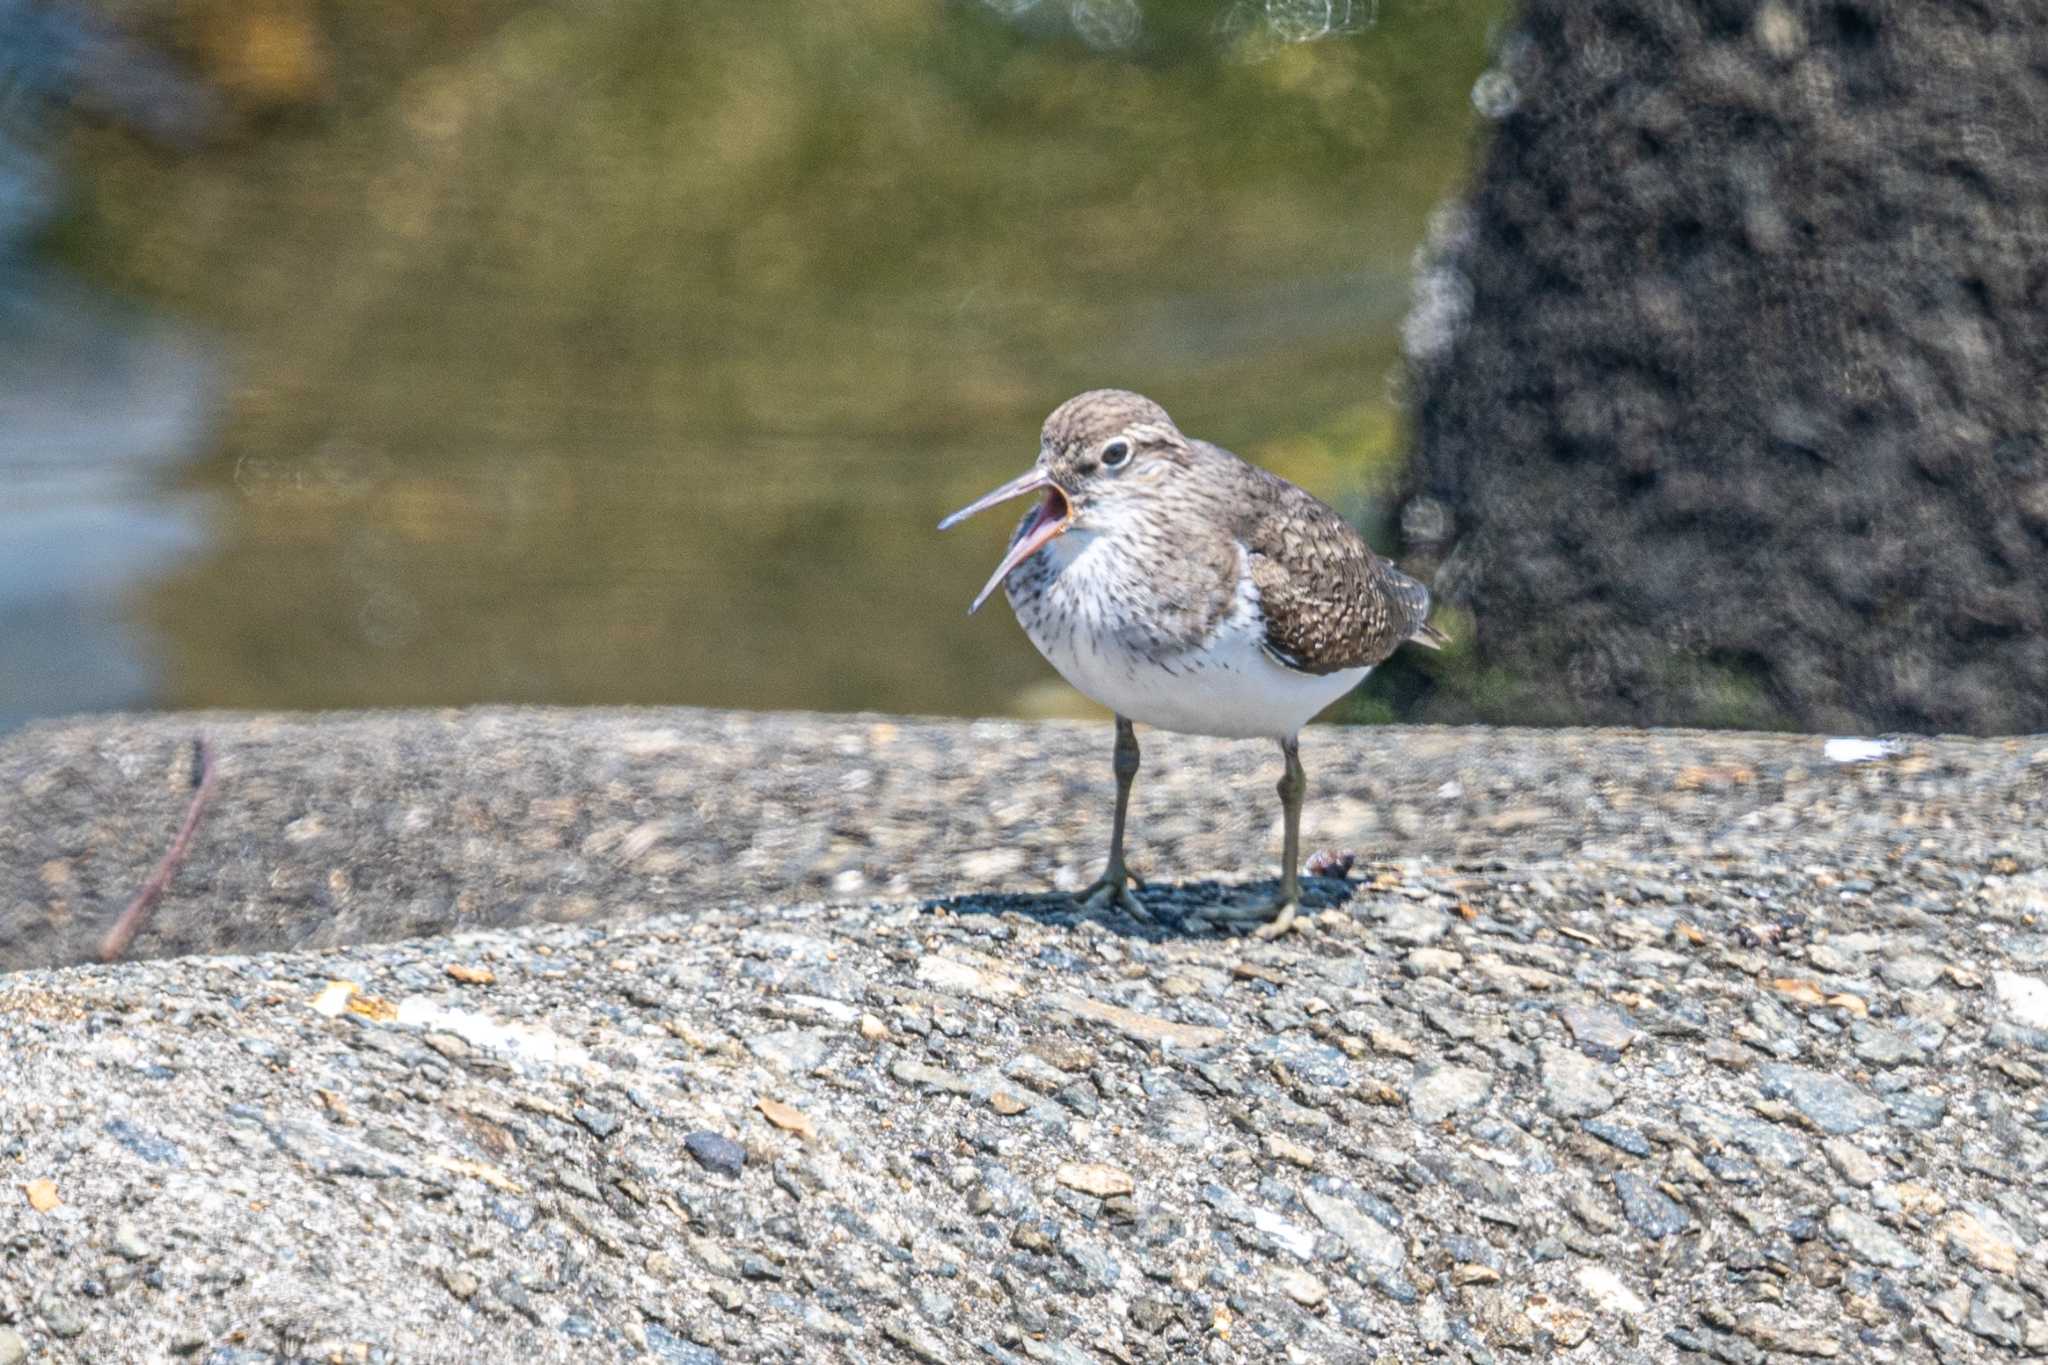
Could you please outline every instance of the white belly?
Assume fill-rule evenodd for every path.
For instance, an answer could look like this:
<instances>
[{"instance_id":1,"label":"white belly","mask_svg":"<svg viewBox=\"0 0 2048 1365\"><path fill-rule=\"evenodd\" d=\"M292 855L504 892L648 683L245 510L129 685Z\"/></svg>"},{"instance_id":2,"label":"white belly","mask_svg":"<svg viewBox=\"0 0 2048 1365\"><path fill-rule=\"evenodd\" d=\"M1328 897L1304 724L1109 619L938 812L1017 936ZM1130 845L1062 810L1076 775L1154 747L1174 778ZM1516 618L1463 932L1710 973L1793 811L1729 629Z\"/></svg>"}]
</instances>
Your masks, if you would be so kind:
<instances>
[{"instance_id":1,"label":"white belly","mask_svg":"<svg viewBox=\"0 0 2048 1365\"><path fill-rule=\"evenodd\" d=\"M1012 602L1029 638L1065 679L1090 699L1134 721L1177 732L1236 738L1293 736L1314 716L1355 687L1371 670L1369 666L1318 675L1286 668L1263 650L1264 626L1248 578L1216 630L1200 644L1161 655L1134 647L1130 634L1106 627L1118 609L1119 596L1092 590L1089 546L1075 544L1080 555L1055 554L1060 572L1051 588L1034 603ZM1050 551L1067 549L1057 540Z\"/></svg>"},{"instance_id":2,"label":"white belly","mask_svg":"<svg viewBox=\"0 0 2048 1365\"><path fill-rule=\"evenodd\" d=\"M1369 667L1322 675L1301 674L1277 664L1256 645L1226 632L1212 649L1177 660L1174 672L1077 632L1051 641L1033 640L1066 681L1092 700L1131 720L1178 732L1238 738L1293 736L1320 711L1347 693L1370 673Z\"/></svg>"}]
</instances>

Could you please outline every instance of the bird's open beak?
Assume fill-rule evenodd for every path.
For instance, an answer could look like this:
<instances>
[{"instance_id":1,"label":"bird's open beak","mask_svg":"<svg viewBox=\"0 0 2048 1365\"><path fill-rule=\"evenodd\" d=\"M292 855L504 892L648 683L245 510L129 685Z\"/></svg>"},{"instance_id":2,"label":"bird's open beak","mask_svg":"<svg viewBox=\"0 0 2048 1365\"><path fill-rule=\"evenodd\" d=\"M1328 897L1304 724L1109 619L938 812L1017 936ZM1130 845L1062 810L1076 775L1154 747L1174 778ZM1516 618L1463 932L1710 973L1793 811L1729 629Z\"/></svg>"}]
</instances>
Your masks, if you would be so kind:
<instances>
[{"instance_id":1,"label":"bird's open beak","mask_svg":"<svg viewBox=\"0 0 2048 1365\"><path fill-rule=\"evenodd\" d=\"M1071 526L1074 517L1070 501L1043 467L1035 467L1023 475L1005 484L942 520L938 529L945 530L981 511L1024 494L1044 490L1044 497L1014 544L970 606L969 615L974 612L1013 569Z\"/></svg>"}]
</instances>

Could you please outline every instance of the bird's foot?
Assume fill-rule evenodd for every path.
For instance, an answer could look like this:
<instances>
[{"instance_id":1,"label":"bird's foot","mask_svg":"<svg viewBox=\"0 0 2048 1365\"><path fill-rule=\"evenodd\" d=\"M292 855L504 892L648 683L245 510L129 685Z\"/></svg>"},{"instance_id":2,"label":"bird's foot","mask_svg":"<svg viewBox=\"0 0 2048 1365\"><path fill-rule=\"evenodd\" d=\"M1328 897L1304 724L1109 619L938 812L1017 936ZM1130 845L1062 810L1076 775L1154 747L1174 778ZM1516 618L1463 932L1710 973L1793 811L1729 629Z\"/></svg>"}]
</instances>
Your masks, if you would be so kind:
<instances>
[{"instance_id":1,"label":"bird's foot","mask_svg":"<svg viewBox=\"0 0 2048 1365\"><path fill-rule=\"evenodd\" d=\"M1131 889L1132 883L1143 888L1144 882L1119 862L1112 862L1101 877L1073 897L1084 911L1098 913L1113 909L1120 910L1142 923L1153 923L1153 916Z\"/></svg>"},{"instance_id":2,"label":"bird's foot","mask_svg":"<svg viewBox=\"0 0 2048 1365\"><path fill-rule=\"evenodd\" d=\"M1308 924L1299 914L1299 897L1283 893L1273 898L1226 902L1222 905L1204 907L1200 915L1203 919L1222 922L1230 928L1240 931L1248 930L1254 938L1272 940L1290 932L1305 932Z\"/></svg>"}]
</instances>

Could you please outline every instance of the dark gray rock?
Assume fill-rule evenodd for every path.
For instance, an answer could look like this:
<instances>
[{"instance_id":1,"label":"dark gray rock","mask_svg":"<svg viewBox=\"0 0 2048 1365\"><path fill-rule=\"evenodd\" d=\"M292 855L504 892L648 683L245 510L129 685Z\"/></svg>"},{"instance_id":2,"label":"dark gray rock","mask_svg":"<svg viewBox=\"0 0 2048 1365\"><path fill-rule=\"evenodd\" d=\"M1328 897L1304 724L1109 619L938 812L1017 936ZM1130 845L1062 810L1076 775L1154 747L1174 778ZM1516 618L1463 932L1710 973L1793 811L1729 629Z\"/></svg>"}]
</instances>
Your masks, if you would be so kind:
<instances>
[{"instance_id":1,"label":"dark gray rock","mask_svg":"<svg viewBox=\"0 0 2048 1365\"><path fill-rule=\"evenodd\" d=\"M2048 218L2047 9L2030 0L1987 0L1959 25L1950 7L1869 1L1705 7L1650 0L1528 0L1502 50L1488 157L1464 211L1438 229L1406 331L1417 424L1417 493L1403 511L1411 571L1448 558L1442 589L1481 621L1486 690L1439 694L1438 714L1530 722L1784 725L1822 731L2028 733L2048 728L2048 471L2038 454L2048 443L2048 311L2040 307L2038 225ZM1397 674L1441 676L1408 659Z\"/></svg>"},{"instance_id":2,"label":"dark gray rock","mask_svg":"<svg viewBox=\"0 0 2048 1365\"><path fill-rule=\"evenodd\" d=\"M744 1147L724 1135L708 1131L695 1131L685 1138L685 1148L702 1168L719 1175L738 1176L746 1163L746 1153Z\"/></svg>"},{"instance_id":3,"label":"dark gray rock","mask_svg":"<svg viewBox=\"0 0 2048 1365\"><path fill-rule=\"evenodd\" d=\"M1877 1066L1892 1067L1918 1059L1921 1050L1916 1040L1904 1031L1865 1021L1857 1021L1851 1028L1855 1054L1863 1060Z\"/></svg>"},{"instance_id":4,"label":"dark gray rock","mask_svg":"<svg viewBox=\"0 0 2048 1365\"><path fill-rule=\"evenodd\" d=\"M620 1121L615 1114L588 1106L579 1106L572 1111L579 1124L599 1139L609 1138L619 1129Z\"/></svg>"},{"instance_id":5,"label":"dark gray rock","mask_svg":"<svg viewBox=\"0 0 2048 1365\"><path fill-rule=\"evenodd\" d=\"M1582 1122L1581 1127L1584 1131L1613 1147L1636 1157L1648 1157L1652 1151L1651 1143L1639 1130L1623 1125L1596 1119L1590 1119Z\"/></svg>"},{"instance_id":6,"label":"dark gray rock","mask_svg":"<svg viewBox=\"0 0 2048 1365\"><path fill-rule=\"evenodd\" d=\"M1938 1126L1947 1113L1947 1100L1941 1095L1925 1091L1906 1091L1886 1097L1885 1105L1895 1124L1903 1128L1914 1130L1927 1130Z\"/></svg>"}]
</instances>

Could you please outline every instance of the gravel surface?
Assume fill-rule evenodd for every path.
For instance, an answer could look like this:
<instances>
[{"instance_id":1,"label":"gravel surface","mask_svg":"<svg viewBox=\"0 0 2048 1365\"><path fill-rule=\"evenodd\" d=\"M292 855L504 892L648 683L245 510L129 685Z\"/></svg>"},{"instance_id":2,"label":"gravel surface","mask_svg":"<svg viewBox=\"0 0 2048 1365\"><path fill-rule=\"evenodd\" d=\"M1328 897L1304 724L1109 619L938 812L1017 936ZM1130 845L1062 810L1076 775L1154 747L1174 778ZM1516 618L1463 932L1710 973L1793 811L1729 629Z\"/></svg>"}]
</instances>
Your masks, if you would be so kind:
<instances>
[{"instance_id":1,"label":"gravel surface","mask_svg":"<svg viewBox=\"0 0 2048 1365\"><path fill-rule=\"evenodd\" d=\"M982 890L1080 889L1101 871L1113 795L1108 725L979 723L685 710L497 710L299 716L181 715L43 723L0 738L0 971L84 960L172 839L191 791L193 737L206 735L218 756L219 784L182 871L131 957L318 947L547 920L617 922L665 909L873 897L904 901ZM1396 854L1476 866L1581 857L1613 866L1708 859L1826 866L1927 859L1982 874L1997 855L2048 865L2048 739L1903 741L1884 763L1834 764L1819 737L1669 731L1316 728L1305 737L1305 847L1352 846L1368 859ZM1207 895L1187 878L1271 879L1280 844L1277 750L1270 745L1143 732L1129 852L1138 872Z\"/></svg>"},{"instance_id":2,"label":"gravel surface","mask_svg":"<svg viewBox=\"0 0 2048 1365\"><path fill-rule=\"evenodd\" d=\"M1349 881L1320 880L1307 931L1270 944L1191 927L1201 907L1268 869L1274 764L1260 746L1149 739L1133 830L1142 863L1185 880L1152 890L1157 924L1082 917L1042 888L1092 876L1109 790L1106 729L680 713L505 713L290 720L208 717L43 726L0 745L0 884L16 961L66 945L148 871L189 788L181 738L202 727L222 754L220 799L140 951L449 928L440 938L14 971L0 982L0 1362L56 1360L1296 1360L1989 1360L2047 1353L2048 881L2043 855L2048 740L1908 742L1872 763L1831 763L1816 737L1387 730L1312 735L1307 838L1358 845Z\"/></svg>"}]
</instances>

